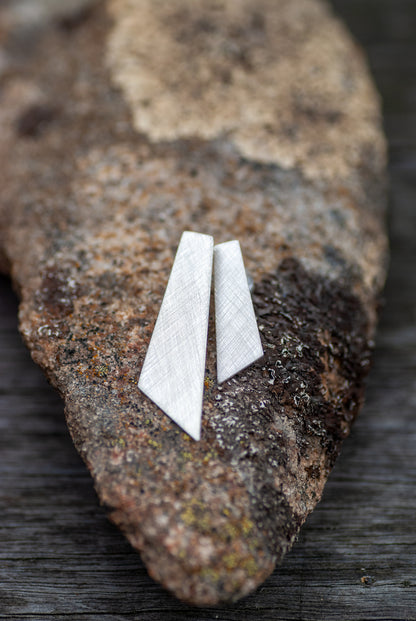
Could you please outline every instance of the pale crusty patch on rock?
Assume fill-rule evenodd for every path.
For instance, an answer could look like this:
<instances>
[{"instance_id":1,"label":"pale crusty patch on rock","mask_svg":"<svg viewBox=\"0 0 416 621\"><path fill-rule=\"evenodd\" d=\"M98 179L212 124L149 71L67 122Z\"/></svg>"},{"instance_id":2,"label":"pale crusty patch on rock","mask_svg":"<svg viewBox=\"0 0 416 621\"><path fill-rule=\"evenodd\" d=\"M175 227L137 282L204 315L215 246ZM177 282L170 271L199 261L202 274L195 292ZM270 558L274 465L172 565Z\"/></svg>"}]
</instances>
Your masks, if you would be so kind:
<instances>
[{"instance_id":1,"label":"pale crusty patch on rock","mask_svg":"<svg viewBox=\"0 0 416 621\"><path fill-rule=\"evenodd\" d=\"M110 0L109 7L114 24L108 42L107 59L113 81L122 91L131 109L136 130L146 133L152 141L174 140L180 138L198 137L209 140L226 134L244 157L262 162L273 163L287 169L297 166L309 179L345 178L376 156L379 170L384 166L384 149L377 98L361 54L345 33L341 24L329 14L326 5L308 0L210 0Z\"/></svg>"}]
</instances>

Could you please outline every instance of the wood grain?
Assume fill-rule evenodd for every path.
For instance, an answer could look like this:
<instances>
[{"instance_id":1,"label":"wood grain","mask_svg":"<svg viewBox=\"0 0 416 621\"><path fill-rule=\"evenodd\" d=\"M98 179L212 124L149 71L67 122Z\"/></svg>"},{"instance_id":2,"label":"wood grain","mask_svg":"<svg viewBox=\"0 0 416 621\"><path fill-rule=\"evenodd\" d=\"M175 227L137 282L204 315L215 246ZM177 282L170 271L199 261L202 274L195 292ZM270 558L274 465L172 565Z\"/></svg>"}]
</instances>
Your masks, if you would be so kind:
<instances>
[{"instance_id":1,"label":"wood grain","mask_svg":"<svg viewBox=\"0 0 416 621\"><path fill-rule=\"evenodd\" d=\"M333 0L334 6L366 49L383 98L391 161L391 266L372 373L369 380L366 405L327 484L323 500L307 522L296 545L283 563L256 593L230 608L196 610L175 600L149 578L139 557L110 523L97 502L88 473L74 449L65 426L62 403L49 386L23 346L16 327L17 301L6 278L0 282L0 619L41 620L47 619L134 620L146 621L192 619L196 621L261 619L268 620L416 620L416 420L416 269L416 3L412 0Z\"/></svg>"}]
</instances>

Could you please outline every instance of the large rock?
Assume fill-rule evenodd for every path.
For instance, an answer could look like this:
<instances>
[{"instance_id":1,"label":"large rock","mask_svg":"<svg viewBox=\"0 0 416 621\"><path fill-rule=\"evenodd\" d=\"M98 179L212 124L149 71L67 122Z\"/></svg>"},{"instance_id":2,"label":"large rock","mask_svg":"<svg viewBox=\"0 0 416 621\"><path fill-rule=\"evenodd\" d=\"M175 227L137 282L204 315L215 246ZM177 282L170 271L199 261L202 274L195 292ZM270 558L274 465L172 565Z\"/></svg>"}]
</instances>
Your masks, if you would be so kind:
<instances>
[{"instance_id":1,"label":"large rock","mask_svg":"<svg viewBox=\"0 0 416 621\"><path fill-rule=\"evenodd\" d=\"M320 0L111 0L107 12L102 4L44 2L31 14L25 1L7 3L2 8L1 53L2 105L0 109L1 265L10 274L21 297L20 327L33 357L65 399L67 421L75 444L91 472L101 501L147 564L150 574L182 599L202 605L234 600L258 586L281 560L307 516L320 499L325 481L361 404L376 321L377 302L385 277L384 185L385 153L378 100L361 53ZM239 238L254 285L253 297L265 352L265 357L220 387L216 383L213 334L209 337L201 442L194 442L138 390L137 382L181 232L188 229L214 235L216 242Z\"/></svg>"}]
</instances>

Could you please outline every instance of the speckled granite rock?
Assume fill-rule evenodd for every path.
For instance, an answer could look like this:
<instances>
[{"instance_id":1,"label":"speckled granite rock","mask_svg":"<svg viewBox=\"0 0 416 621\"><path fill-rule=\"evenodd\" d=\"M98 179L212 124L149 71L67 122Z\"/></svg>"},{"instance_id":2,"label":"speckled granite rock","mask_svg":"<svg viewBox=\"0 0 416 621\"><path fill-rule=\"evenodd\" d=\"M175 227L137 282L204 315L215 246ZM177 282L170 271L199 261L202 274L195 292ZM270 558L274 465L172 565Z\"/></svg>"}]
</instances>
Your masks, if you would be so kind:
<instances>
[{"instance_id":1,"label":"speckled granite rock","mask_svg":"<svg viewBox=\"0 0 416 621\"><path fill-rule=\"evenodd\" d=\"M360 52L323 2L310 0L111 0L107 7L76 1L62 14L53 1L42 2L43 12L28 19L23 1L3 3L0 36L1 105L0 109L1 263L21 295L20 328L33 357L65 399L67 422L75 443L92 474L101 501L145 561L151 575L180 598L201 605L235 600L260 584L289 549L298 530L321 496L324 483L361 404L375 326L377 302L385 277L387 246L383 222L385 154L378 101ZM137 390L137 381L181 232L186 229L212 234L217 242L238 238L255 285L253 296L266 357L220 387L216 386L214 334L209 337L201 442L194 442Z\"/></svg>"}]
</instances>

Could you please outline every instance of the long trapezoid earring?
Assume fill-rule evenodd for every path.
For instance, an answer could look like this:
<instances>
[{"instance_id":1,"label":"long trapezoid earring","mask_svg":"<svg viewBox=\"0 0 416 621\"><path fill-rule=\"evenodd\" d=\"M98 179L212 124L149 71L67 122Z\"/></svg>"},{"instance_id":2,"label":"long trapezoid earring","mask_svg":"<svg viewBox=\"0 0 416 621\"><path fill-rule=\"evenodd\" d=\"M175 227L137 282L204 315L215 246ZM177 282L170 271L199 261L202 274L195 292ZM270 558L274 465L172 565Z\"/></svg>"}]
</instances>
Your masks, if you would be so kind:
<instances>
[{"instance_id":1,"label":"long trapezoid earring","mask_svg":"<svg viewBox=\"0 0 416 621\"><path fill-rule=\"evenodd\" d=\"M213 237L193 232L184 232L181 238L160 310L154 329L141 373L138 385L143 392L186 432L196 440L200 440L200 435L207 340L213 257Z\"/></svg>"}]
</instances>

